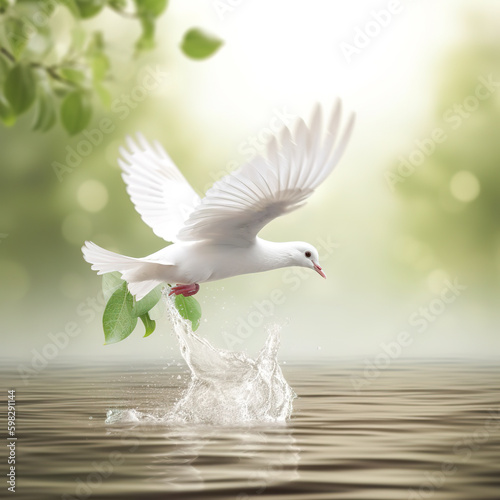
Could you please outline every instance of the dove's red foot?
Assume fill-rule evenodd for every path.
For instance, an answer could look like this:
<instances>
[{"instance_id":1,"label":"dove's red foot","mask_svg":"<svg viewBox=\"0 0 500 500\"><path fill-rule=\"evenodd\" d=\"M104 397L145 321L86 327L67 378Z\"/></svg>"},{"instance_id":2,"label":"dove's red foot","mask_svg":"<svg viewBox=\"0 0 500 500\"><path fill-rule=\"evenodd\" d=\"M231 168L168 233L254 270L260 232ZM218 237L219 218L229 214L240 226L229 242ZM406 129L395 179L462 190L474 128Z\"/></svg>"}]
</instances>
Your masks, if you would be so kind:
<instances>
[{"instance_id":1,"label":"dove's red foot","mask_svg":"<svg viewBox=\"0 0 500 500\"><path fill-rule=\"evenodd\" d=\"M181 294L186 297L191 296L195 294L199 291L200 287L199 284L194 283L196 284L184 285L178 285L174 287L172 287L169 296L174 295L172 294L179 295Z\"/></svg>"}]
</instances>

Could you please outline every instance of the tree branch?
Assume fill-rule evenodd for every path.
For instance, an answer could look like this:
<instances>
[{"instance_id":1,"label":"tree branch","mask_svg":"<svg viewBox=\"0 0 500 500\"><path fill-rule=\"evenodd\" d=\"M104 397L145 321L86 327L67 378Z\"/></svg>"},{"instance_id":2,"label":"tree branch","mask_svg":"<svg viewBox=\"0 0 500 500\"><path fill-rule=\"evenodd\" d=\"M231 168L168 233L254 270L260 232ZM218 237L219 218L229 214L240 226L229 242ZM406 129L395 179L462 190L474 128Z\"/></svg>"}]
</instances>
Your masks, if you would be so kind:
<instances>
[{"instance_id":1,"label":"tree branch","mask_svg":"<svg viewBox=\"0 0 500 500\"><path fill-rule=\"evenodd\" d=\"M69 85L74 86L74 83L68 80L57 73L57 66L46 66L40 63L36 62L31 62L28 64L32 67L39 68L43 70L53 79L59 82ZM3 47L0 47L0 53L2 54L13 63L16 63L17 61L13 54L7 49Z\"/></svg>"},{"instance_id":2,"label":"tree branch","mask_svg":"<svg viewBox=\"0 0 500 500\"><path fill-rule=\"evenodd\" d=\"M8 59L15 64L16 60L13 54L9 52L6 48L2 47L0 47L0 53L1 53Z\"/></svg>"}]
</instances>

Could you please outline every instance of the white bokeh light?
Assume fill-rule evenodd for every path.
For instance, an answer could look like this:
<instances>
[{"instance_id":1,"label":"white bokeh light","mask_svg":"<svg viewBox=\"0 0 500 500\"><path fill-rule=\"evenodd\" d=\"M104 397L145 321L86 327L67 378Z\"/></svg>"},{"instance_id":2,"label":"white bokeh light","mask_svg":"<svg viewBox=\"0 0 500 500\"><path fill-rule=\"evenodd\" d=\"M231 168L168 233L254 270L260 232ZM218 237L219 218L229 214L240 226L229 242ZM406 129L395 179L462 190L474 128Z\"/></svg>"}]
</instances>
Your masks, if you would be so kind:
<instances>
[{"instance_id":1,"label":"white bokeh light","mask_svg":"<svg viewBox=\"0 0 500 500\"><path fill-rule=\"evenodd\" d=\"M100 211L107 205L108 199L108 190L101 182L93 179L90 179L83 182L79 187L77 191L77 199L82 208L89 212L95 213Z\"/></svg>"},{"instance_id":2,"label":"white bokeh light","mask_svg":"<svg viewBox=\"0 0 500 500\"><path fill-rule=\"evenodd\" d=\"M453 176L450 182L450 190L453 196L458 200L462 202L470 202L477 198L480 192L480 183L475 175L468 171L460 171Z\"/></svg>"}]
</instances>

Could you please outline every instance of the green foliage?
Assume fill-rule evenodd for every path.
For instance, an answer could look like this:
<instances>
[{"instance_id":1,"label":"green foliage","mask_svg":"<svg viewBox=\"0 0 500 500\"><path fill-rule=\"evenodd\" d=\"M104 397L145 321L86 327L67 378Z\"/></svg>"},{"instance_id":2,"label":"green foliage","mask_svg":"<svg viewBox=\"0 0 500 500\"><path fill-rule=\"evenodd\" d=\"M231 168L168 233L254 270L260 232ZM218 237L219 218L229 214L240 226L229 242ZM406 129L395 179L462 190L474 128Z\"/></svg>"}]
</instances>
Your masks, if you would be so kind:
<instances>
[{"instance_id":1,"label":"green foliage","mask_svg":"<svg viewBox=\"0 0 500 500\"><path fill-rule=\"evenodd\" d=\"M136 43L136 48L138 51L147 50L153 49L155 45L154 38L155 30L155 26L154 19L148 15L141 17L142 35Z\"/></svg>"},{"instance_id":2,"label":"green foliage","mask_svg":"<svg viewBox=\"0 0 500 500\"><path fill-rule=\"evenodd\" d=\"M142 316L151 310L159 301L161 297L161 285L160 285L154 289L149 293L142 299L138 301L134 304L133 313L137 316Z\"/></svg>"},{"instance_id":3,"label":"green foliage","mask_svg":"<svg viewBox=\"0 0 500 500\"><path fill-rule=\"evenodd\" d=\"M209 57L215 53L221 46L224 43L218 38L197 28L192 28L184 36L181 46L184 53L189 57L195 59L204 59Z\"/></svg>"},{"instance_id":4,"label":"green foliage","mask_svg":"<svg viewBox=\"0 0 500 500\"><path fill-rule=\"evenodd\" d=\"M106 5L106 0L75 0L78 10L79 14L82 19L85 19L93 17L99 13Z\"/></svg>"},{"instance_id":5,"label":"green foliage","mask_svg":"<svg viewBox=\"0 0 500 500\"><path fill-rule=\"evenodd\" d=\"M36 78L33 70L30 66L22 64L16 64L9 72L7 76L3 87L5 96L9 103L13 112L17 115L24 113L33 103L35 101L36 93Z\"/></svg>"},{"instance_id":6,"label":"green foliage","mask_svg":"<svg viewBox=\"0 0 500 500\"><path fill-rule=\"evenodd\" d=\"M40 88L37 102L35 118L32 127L35 131L39 130L43 132L47 131L55 125L57 118L55 104L55 100L52 94L48 91Z\"/></svg>"},{"instance_id":7,"label":"green foliage","mask_svg":"<svg viewBox=\"0 0 500 500\"><path fill-rule=\"evenodd\" d=\"M16 115L12 110L8 103L3 96L0 95L0 118L5 126L11 126L15 123L16 119Z\"/></svg>"},{"instance_id":8,"label":"green foliage","mask_svg":"<svg viewBox=\"0 0 500 500\"><path fill-rule=\"evenodd\" d=\"M151 319L148 312L140 316L140 318L143 323L145 327L145 333L144 337L148 337L150 335L154 332L156 326L156 322Z\"/></svg>"},{"instance_id":9,"label":"green foliage","mask_svg":"<svg viewBox=\"0 0 500 500\"><path fill-rule=\"evenodd\" d=\"M175 298L175 304L178 310L180 315L191 322L193 331L196 331L200 324L201 318L201 307L197 300L191 296L185 297L182 295L177 295Z\"/></svg>"},{"instance_id":10,"label":"green foliage","mask_svg":"<svg viewBox=\"0 0 500 500\"><path fill-rule=\"evenodd\" d=\"M66 95L63 100L61 106L61 119L64 126L70 135L74 135L85 129L89 122L91 117L91 108L89 99L85 92L80 90L76 90Z\"/></svg>"},{"instance_id":11,"label":"green foliage","mask_svg":"<svg viewBox=\"0 0 500 500\"><path fill-rule=\"evenodd\" d=\"M151 50L155 45L154 34L155 36L155 20L166 8L168 4L168 0L135 0L135 4L142 29L142 35L136 43L136 48L138 51Z\"/></svg>"},{"instance_id":12,"label":"green foliage","mask_svg":"<svg viewBox=\"0 0 500 500\"><path fill-rule=\"evenodd\" d=\"M138 15L142 17L146 16L157 17L163 13L166 8L168 4L168 0L135 0Z\"/></svg>"},{"instance_id":13,"label":"green foliage","mask_svg":"<svg viewBox=\"0 0 500 500\"><path fill-rule=\"evenodd\" d=\"M133 301L132 297L128 291L125 281L121 287L114 292L106 305L103 317L103 328L105 336L105 344L112 344L123 340L129 336L135 328L137 321L137 317L133 315Z\"/></svg>"},{"instance_id":14,"label":"green foliage","mask_svg":"<svg viewBox=\"0 0 500 500\"><path fill-rule=\"evenodd\" d=\"M121 278L120 273L116 272L107 273L102 276L102 290L105 301L107 302L116 290L122 286L124 282Z\"/></svg>"},{"instance_id":15,"label":"green foliage","mask_svg":"<svg viewBox=\"0 0 500 500\"><path fill-rule=\"evenodd\" d=\"M94 101L98 98L104 106L110 108L112 99L106 85L112 74L112 65L108 55L108 47L103 33L89 31L82 22L94 18L106 9L110 9L122 17L133 19L141 25L141 35L135 43L135 51L139 53L155 48L155 29L158 18L167 8L169 0L57 0L0 0L0 120L7 126L13 125L18 117L33 107L37 109L32 130L46 132L56 124L59 115L64 128L71 136L80 132L90 123ZM197 30L191 30L186 36L183 46L184 52L194 58L208 57L221 45L220 41ZM62 9L72 18L71 39L61 53L61 41L57 38L59 30L52 18L55 12ZM36 88L38 83L43 83L44 89L38 93Z\"/></svg>"},{"instance_id":16,"label":"green foliage","mask_svg":"<svg viewBox=\"0 0 500 500\"><path fill-rule=\"evenodd\" d=\"M142 299L136 302L128 290L126 283L118 272L103 274L102 287L104 298L107 302L103 317L103 326L105 337L105 344L116 343L128 337L136 327L139 317L145 328L145 338L153 333L156 327L156 322L151 319L150 312L158 303L161 298L163 285L157 286ZM191 322L193 331L199 327L201 316L201 308L197 300L192 297L185 297L179 294L175 299L175 304L181 316Z\"/></svg>"},{"instance_id":17,"label":"green foliage","mask_svg":"<svg viewBox=\"0 0 500 500\"><path fill-rule=\"evenodd\" d=\"M500 57L500 37L497 32L494 38L483 37L475 26L466 41L441 63L440 92L436 95L435 121L422 131L419 139L427 141L428 154L409 176L401 178L394 188L401 201L401 216L404 221L405 251L402 261L406 271L417 275L423 271L429 273L436 269L444 271L449 277L458 276L469 285L468 295L476 294L482 304L487 296L497 297L500 290L498 277L499 247L498 201L500 197L500 177L498 167L500 160L500 143L498 139L498 119L500 111L499 90L496 83L489 92L484 84L490 75L495 75ZM454 184L464 174L461 189L473 195L469 198L461 197ZM443 140L432 144L429 139L433 130L442 130ZM483 99L476 99L478 88L482 93ZM476 108L466 108L476 101ZM474 185L479 188L474 195Z\"/></svg>"},{"instance_id":18,"label":"green foliage","mask_svg":"<svg viewBox=\"0 0 500 500\"><path fill-rule=\"evenodd\" d=\"M9 46L12 53L15 58L19 58L19 57L27 45L28 39L24 34L25 22L18 18L12 17L8 17L5 22L5 31L7 35L7 41Z\"/></svg>"}]
</instances>

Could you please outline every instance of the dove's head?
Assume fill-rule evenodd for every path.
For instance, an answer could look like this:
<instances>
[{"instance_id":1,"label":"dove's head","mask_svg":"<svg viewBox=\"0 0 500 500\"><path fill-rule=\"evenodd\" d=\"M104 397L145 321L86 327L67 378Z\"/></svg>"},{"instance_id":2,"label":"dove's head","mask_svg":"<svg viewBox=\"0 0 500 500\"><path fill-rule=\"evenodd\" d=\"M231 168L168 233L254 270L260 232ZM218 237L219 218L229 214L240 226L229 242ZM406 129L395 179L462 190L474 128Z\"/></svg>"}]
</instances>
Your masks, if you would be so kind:
<instances>
[{"instance_id":1,"label":"dove's head","mask_svg":"<svg viewBox=\"0 0 500 500\"><path fill-rule=\"evenodd\" d=\"M294 257L295 265L309 268L314 270L321 276L326 279L326 275L323 271L319 264L319 257L318 252L315 247L307 243L303 242L296 242L294 245Z\"/></svg>"}]
</instances>

